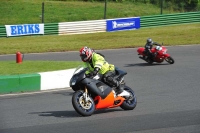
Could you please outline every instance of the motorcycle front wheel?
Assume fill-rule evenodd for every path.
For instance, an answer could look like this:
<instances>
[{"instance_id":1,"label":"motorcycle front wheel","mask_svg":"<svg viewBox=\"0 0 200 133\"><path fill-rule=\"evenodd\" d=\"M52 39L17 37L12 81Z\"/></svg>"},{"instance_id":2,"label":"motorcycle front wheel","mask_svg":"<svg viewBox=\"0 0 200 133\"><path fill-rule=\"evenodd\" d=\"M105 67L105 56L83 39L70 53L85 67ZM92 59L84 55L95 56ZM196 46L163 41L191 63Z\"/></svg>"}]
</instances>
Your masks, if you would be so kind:
<instances>
[{"instance_id":1,"label":"motorcycle front wheel","mask_svg":"<svg viewBox=\"0 0 200 133\"><path fill-rule=\"evenodd\" d=\"M175 61L174 60L171 56L168 57L164 60L170 64L174 64Z\"/></svg>"},{"instance_id":2,"label":"motorcycle front wheel","mask_svg":"<svg viewBox=\"0 0 200 133\"><path fill-rule=\"evenodd\" d=\"M129 94L130 92L130 96L128 97L126 97L126 99L122 104L120 107L125 110L132 110L136 107L137 103L137 99L135 93L134 92L130 87L126 86L125 85L124 90L126 90Z\"/></svg>"},{"instance_id":3,"label":"motorcycle front wheel","mask_svg":"<svg viewBox=\"0 0 200 133\"><path fill-rule=\"evenodd\" d=\"M91 116L95 110L95 105L93 100L89 95L87 99L89 100L86 101L83 95L84 92L81 90L74 92L73 96L72 97L72 104L77 113L83 116Z\"/></svg>"}]
</instances>

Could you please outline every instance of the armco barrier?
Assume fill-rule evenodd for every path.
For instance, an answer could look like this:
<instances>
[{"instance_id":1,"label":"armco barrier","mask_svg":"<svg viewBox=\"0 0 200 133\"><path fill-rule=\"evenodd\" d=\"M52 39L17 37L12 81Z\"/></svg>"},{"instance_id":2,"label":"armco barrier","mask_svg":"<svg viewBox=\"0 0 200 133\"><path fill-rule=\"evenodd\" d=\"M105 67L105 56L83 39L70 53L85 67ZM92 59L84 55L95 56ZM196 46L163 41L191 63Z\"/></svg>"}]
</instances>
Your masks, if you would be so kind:
<instances>
[{"instance_id":1,"label":"armco barrier","mask_svg":"<svg viewBox=\"0 0 200 133\"><path fill-rule=\"evenodd\" d=\"M60 88L64 88L69 87L69 82L72 76L75 69L67 69L69 70L64 70L48 72L45 72L33 74L23 74L7 76L0 76L0 94L14 93L21 92L27 92L43 90L47 90Z\"/></svg>"},{"instance_id":2,"label":"armco barrier","mask_svg":"<svg viewBox=\"0 0 200 133\"><path fill-rule=\"evenodd\" d=\"M0 26L0 37L7 37L6 30L5 26Z\"/></svg>"},{"instance_id":3,"label":"armco barrier","mask_svg":"<svg viewBox=\"0 0 200 133\"><path fill-rule=\"evenodd\" d=\"M55 35L58 35L58 23L48 23L44 24L44 35L53 35L51 34Z\"/></svg>"},{"instance_id":4,"label":"armco barrier","mask_svg":"<svg viewBox=\"0 0 200 133\"><path fill-rule=\"evenodd\" d=\"M106 20L95 20L91 21L86 21L70 22L65 22L59 23L59 35L62 35L77 34L94 33L101 32L106 32Z\"/></svg>"},{"instance_id":5,"label":"armco barrier","mask_svg":"<svg viewBox=\"0 0 200 133\"><path fill-rule=\"evenodd\" d=\"M106 32L106 20L95 20L93 21L82 21L72 22L52 23L48 23L44 24L44 35L58 35L79 34L87 33L102 32ZM140 17L140 27L142 28L156 26L160 26L176 24L193 23L200 23L200 12L186 12L186 13L166 14L161 15L143 16ZM5 26L3 25L4 26L0 26L0 37L7 37L6 32Z\"/></svg>"},{"instance_id":6,"label":"armco barrier","mask_svg":"<svg viewBox=\"0 0 200 133\"><path fill-rule=\"evenodd\" d=\"M200 12L187 12L189 13L185 13L169 14L160 15L146 16L142 16L141 19L141 27L144 27L159 26L167 25L178 24L191 23L200 22Z\"/></svg>"}]
</instances>

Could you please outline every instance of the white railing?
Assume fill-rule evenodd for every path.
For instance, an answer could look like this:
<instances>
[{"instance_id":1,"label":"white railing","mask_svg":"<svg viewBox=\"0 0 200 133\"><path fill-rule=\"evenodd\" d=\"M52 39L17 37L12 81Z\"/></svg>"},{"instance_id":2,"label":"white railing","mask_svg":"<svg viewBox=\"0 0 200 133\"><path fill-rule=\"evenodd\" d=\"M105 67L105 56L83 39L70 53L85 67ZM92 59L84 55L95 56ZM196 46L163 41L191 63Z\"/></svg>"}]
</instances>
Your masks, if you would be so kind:
<instances>
[{"instance_id":1,"label":"white railing","mask_svg":"<svg viewBox=\"0 0 200 133\"><path fill-rule=\"evenodd\" d=\"M61 35L76 34L96 33L97 32L106 32L106 20L95 20L91 21L85 21L69 22L64 22L58 23L58 29L59 33L57 34Z\"/></svg>"}]
</instances>

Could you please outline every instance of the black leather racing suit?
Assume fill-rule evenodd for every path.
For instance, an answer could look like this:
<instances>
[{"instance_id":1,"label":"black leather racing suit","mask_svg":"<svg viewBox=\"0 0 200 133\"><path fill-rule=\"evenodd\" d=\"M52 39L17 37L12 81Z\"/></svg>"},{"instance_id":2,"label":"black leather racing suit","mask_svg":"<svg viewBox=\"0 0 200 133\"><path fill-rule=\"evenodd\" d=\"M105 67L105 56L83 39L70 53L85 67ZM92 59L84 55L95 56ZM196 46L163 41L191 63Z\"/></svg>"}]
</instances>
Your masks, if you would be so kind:
<instances>
[{"instance_id":1,"label":"black leather racing suit","mask_svg":"<svg viewBox=\"0 0 200 133\"><path fill-rule=\"evenodd\" d=\"M146 43L144 49L145 47L145 52L150 60L153 61L154 55L151 51L152 47L154 46L152 45L161 46L159 43L155 42L151 43Z\"/></svg>"}]
</instances>

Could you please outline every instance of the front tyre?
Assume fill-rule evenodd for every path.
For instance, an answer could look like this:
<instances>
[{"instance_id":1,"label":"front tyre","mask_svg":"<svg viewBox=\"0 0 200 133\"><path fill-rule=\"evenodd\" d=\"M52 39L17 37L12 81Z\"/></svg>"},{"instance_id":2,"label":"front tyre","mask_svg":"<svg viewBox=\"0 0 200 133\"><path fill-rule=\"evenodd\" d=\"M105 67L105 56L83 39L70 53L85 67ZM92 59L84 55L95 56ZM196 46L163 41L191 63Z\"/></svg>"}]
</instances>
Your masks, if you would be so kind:
<instances>
[{"instance_id":1,"label":"front tyre","mask_svg":"<svg viewBox=\"0 0 200 133\"><path fill-rule=\"evenodd\" d=\"M165 58L165 61L169 63L170 64L174 64L175 61L174 60L170 55L169 57Z\"/></svg>"},{"instance_id":2,"label":"front tyre","mask_svg":"<svg viewBox=\"0 0 200 133\"><path fill-rule=\"evenodd\" d=\"M77 113L78 113L83 116L91 116L95 110L95 105L93 99L89 96L88 95L88 99L87 103L84 99L83 93L85 93L81 90L74 92L73 96L72 97L72 104Z\"/></svg>"},{"instance_id":3,"label":"front tyre","mask_svg":"<svg viewBox=\"0 0 200 133\"><path fill-rule=\"evenodd\" d=\"M130 96L128 97L126 97L126 99L122 104L120 107L125 110L132 110L136 107L137 103L137 99L134 92L130 87L126 86L125 85L124 90L126 90L129 94L130 92Z\"/></svg>"}]
</instances>

